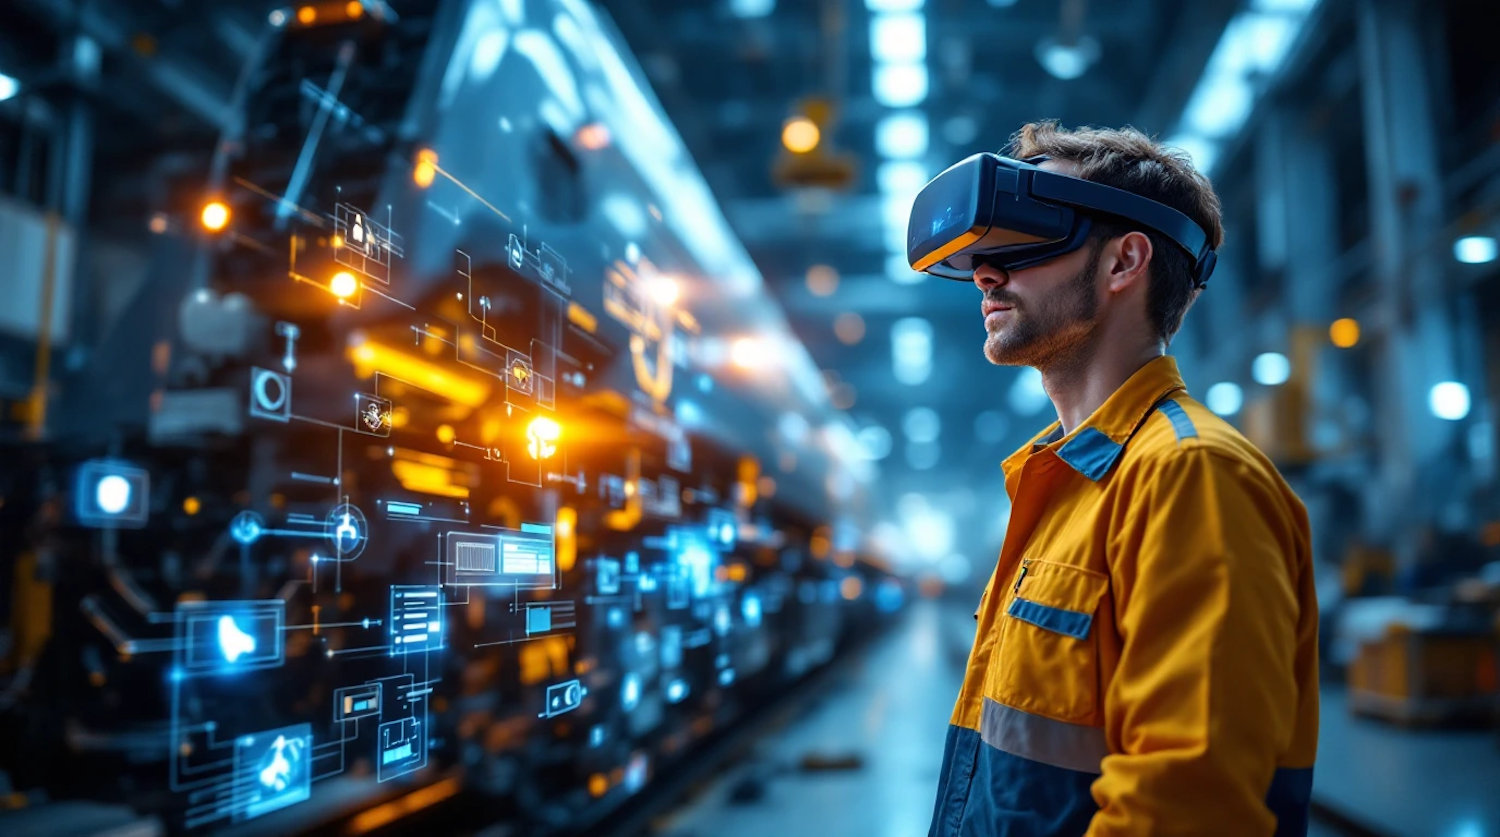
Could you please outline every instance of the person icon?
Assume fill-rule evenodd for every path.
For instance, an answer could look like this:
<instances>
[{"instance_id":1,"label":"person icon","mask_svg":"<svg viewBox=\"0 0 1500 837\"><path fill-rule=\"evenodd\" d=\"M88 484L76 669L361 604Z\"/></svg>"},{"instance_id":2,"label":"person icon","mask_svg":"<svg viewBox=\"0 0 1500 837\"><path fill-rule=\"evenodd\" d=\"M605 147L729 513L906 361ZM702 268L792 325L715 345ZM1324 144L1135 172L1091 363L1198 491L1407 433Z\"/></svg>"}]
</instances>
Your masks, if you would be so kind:
<instances>
[{"instance_id":1,"label":"person icon","mask_svg":"<svg viewBox=\"0 0 1500 837\"><path fill-rule=\"evenodd\" d=\"M363 221L362 214L355 212L354 220L350 236L350 240L357 248L363 252L368 252L367 235Z\"/></svg>"}]
</instances>

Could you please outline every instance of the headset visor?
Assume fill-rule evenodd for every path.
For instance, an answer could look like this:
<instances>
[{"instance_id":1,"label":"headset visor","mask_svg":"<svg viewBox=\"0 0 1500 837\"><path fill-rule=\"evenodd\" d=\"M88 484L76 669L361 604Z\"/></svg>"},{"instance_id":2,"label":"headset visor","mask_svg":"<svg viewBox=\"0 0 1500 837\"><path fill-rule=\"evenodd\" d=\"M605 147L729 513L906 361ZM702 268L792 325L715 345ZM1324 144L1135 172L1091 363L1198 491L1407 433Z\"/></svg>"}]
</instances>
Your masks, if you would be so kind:
<instances>
[{"instance_id":1,"label":"headset visor","mask_svg":"<svg viewBox=\"0 0 1500 837\"><path fill-rule=\"evenodd\" d=\"M1075 250L1086 241L1093 216L1113 216L1161 233L1189 253L1195 261L1196 283L1201 287L1209 278L1215 258L1203 230L1184 214L1163 204L1120 189L1039 168L1034 164L983 152L959 162L934 178L916 197L908 226L907 257L912 269L951 279L968 280L982 261L1009 271L1024 268Z\"/></svg>"}]
</instances>

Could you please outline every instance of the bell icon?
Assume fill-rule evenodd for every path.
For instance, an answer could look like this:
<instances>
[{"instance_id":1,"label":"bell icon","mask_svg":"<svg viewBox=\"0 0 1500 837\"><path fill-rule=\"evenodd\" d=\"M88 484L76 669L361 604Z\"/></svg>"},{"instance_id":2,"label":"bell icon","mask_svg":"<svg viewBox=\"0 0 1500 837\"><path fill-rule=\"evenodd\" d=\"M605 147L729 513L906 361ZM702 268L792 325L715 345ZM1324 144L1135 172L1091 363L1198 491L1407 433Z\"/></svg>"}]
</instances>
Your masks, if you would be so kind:
<instances>
[{"instance_id":1,"label":"bell icon","mask_svg":"<svg viewBox=\"0 0 1500 837\"><path fill-rule=\"evenodd\" d=\"M233 617L229 615L222 615L218 623L218 641L222 655L228 663L234 663L243 655L255 652L257 644L255 637L242 630L236 623Z\"/></svg>"}]
</instances>

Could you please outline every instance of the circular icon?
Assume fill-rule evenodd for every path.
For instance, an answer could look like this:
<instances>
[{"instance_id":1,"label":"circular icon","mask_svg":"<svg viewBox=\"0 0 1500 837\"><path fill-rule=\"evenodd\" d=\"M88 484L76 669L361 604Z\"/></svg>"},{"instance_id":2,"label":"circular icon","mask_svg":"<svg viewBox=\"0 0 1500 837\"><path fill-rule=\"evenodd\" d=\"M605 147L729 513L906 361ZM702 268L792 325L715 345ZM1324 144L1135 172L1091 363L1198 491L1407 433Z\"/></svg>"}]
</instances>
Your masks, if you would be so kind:
<instances>
[{"instance_id":1,"label":"circular icon","mask_svg":"<svg viewBox=\"0 0 1500 837\"><path fill-rule=\"evenodd\" d=\"M366 543L368 528L366 518L357 506L347 503L342 503L334 508L327 517L325 527L329 541L335 551L335 560L345 561L354 559L362 552Z\"/></svg>"},{"instance_id":2,"label":"circular icon","mask_svg":"<svg viewBox=\"0 0 1500 837\"><path fill-rule=\"evenodd\" d=\"M243 545L248 545L259 539L265 530L263 518L256 512L249 510L240 511L232 520L229 529L229 533L234 540Z\"/></svg>"},{"instance_id":3,"label":"circular icon","mask_svg":"<svg viewBox=\"0 0 1500 837\"><path fill-rule=\"evenodd\" d=\"M286 403L287 393L285 385L279 375L267 371L263 371L256 375L254 387L254 392L258 406L265 411L273 413L279 412Z\"/></svg>"}]
</instances>

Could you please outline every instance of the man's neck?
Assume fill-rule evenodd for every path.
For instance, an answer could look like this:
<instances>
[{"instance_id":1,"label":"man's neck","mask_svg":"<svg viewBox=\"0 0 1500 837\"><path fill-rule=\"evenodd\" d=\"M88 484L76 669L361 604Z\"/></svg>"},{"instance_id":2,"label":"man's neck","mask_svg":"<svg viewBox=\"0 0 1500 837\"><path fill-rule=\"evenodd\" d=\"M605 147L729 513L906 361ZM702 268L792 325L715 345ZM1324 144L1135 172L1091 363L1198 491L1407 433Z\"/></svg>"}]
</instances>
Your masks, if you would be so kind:
<instances>
[{"instance_id":1,"label":"man's neck","mask_svg":"<svg viewBox=\"0 0 1500 837\"><path fill-rule=\"evenodd\" d=\"M1077 356L1059 359L1041 369L1044 388L1057 411L1064 433L1070 433L1082 424L1124 383L1139 369L1166 352L1161 341L1153 340L1121 350L1118 346L1092 345L1081 351Z\"/></svg>"}]
</instances>

